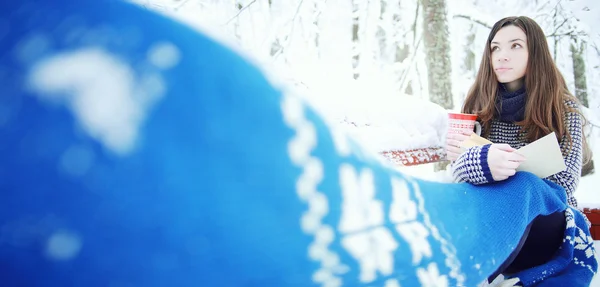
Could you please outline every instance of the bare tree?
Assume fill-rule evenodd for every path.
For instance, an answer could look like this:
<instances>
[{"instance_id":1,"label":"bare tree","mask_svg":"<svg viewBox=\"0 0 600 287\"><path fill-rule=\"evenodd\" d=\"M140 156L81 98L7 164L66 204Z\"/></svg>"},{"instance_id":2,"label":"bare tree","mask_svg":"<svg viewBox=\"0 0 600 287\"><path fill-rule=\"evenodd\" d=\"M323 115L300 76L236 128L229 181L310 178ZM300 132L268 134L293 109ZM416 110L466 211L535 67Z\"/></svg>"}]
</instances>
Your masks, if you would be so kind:
<instances>
[{"instance_id":1,"label":"bare tree","mask_svg":"<svg viewBox=\"0 0 600 287\"><path fill-rule=\"evenodd\" d=\"M421 0L422 5L423 36L428 79L429 100L447 109L453 109L453 101L451 79L452 73L451 69L449 36L447 18L447 12L445 0ZM436 171L446 169L449 162L444 161L436 164L434 168Z\"/></svg>"},{"instance_id":2,"label":"bare tree","mask_svg":"<svg viewBox=\"0 0 600 287\"><path fill-rule=\"evenodd\" d=\"M360 24L361 6L363 0L352 0L353 5L352 28L352 41L353 45L352 52L353 50L352 66L354 71L353 74L354 79L358 79L360 75L359 68L360 70L360 51L361 41L365 41L367 39L361 39L361 28Z\"/></svg>"},{"instance_id":3,"label":"bare tree","mask_svg":"<svg viewBox=\"0 0 600 287\"><path fill-rule=\"evenodd\" d=\"M433 102L447 109L453 109L451 74L450 47L448 36L447 12L445 0L421 0L422 6L424 47L426 55L426 62L428 73L429 99Z\"/></svg>"},{"instance_id":4,"label":"bare tree","mask_svg":"<svg viewBox=\"0 0 600 287\"><path fill-rule=\"evenodd\" d=\"M588 100L587 84L586 73L586 67L583 55L585 54L585 44L582 40L575 37L572 37L570 46L571 56L573 63L574 80L575 88L575 94L578 99L584 107L589 107Z\"/></svg>"},{"instance_id":5,"label":"bare tree","mask_svg":"<svg viewBox=\"0 0 600 287\"><path fill-rule=\"evenodd\" d=\"M573 66L575 95L582 105L589 108L587 86L586 67L583 55L585 52L585 42L575 37L571 37L570 49ZM588 162L584 163L582 170L582 176L594 173L594 164L592 159ZM584 153L591 153L591 151L587 145L584 148Z\"/></svg>"},{"instance_id":6,"label":"bare tree","mask_svg":"<svg viewBox=\"0 0 600 287\"><path fill-rule=\"evenodd\" d=\"M421 36L417 40L417 33L418 29L417 24L419 17L420 2L413 3L405 0L396 0L394 1L388 1L388 5L394 5L394 13L390 16L393 23L392 35L393 37L391 56L389 60L394 63L397 68L396 73L398 80L398 89L401 94L414 95L414 92L411 74L418 72L415 65L417 53L416 53ZM402 11L415 8L414 16L409 19L401 17Z\"/></svg>"}]
</instances>

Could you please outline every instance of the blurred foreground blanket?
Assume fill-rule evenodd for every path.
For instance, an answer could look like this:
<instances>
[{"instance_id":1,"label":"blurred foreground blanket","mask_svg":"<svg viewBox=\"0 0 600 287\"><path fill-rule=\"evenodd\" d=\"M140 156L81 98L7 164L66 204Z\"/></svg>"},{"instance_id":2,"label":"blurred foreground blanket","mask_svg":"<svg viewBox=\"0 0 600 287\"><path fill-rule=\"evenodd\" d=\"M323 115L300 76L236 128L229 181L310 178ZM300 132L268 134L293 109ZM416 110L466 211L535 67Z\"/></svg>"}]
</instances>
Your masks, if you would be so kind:
<instances>
[{"instance_id":1,"label":"blurred foreground blanket","mask_svg":"<svg viewBox=\"0 0 600 287\"><path fill-rule=\"evenodd\" d=\"M548 266L516 275L527 285L549 276L569 283L552 286L575 286L589 281L597 269L591 237L580 212L566 207L564 192L559 186L521 172L510 180L486 186L426 182L405 176L361 149L356 143L337 133L298 97L276 88L248 61L202 34L131 4L119 1L22 0L0 3L0 282L2 286L450 286L475 286L496 270L514 250L528 225L537 216L565 210L569 220L563 247Z\"/></svg>"}]
</instances>

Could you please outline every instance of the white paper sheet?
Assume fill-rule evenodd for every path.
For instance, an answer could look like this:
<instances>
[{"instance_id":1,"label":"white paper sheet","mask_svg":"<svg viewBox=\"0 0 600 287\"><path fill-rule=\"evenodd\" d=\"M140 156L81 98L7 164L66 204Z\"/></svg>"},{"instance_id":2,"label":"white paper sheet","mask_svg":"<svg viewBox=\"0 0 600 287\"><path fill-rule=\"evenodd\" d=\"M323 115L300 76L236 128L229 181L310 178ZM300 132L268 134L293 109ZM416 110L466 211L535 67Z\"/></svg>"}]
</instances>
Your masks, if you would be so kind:
<instances>
[{"instance_id":1,"label":"white paper sheet","mask_svg":"<svg viewBox=\"0 0 600 287\"><path fill-rule=\"evenodd\" d=\"M555 133L553 132L517 150L516 152L525 156L526 160L517 169L517 171L528 171L542 178L544 178L562 171L566 169L566 167Z\"/></svg>"}]
</instances>

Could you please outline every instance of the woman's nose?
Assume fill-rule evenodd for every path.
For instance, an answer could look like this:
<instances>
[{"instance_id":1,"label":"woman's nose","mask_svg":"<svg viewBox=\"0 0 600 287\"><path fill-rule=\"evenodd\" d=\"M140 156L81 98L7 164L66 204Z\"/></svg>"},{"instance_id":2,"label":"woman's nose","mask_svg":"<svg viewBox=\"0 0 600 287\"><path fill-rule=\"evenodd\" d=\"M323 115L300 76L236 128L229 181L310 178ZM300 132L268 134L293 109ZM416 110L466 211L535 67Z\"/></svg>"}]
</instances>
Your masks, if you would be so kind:
<instances>
[{"instance_id":1,"label":"woman's nose","mask_svg":"<svg viewBox=\"0 0 600 287\"><path fill-rule=\"evenodd\" d=\"M499 61L502 62L507 62L509 59L508 55L506 55L506 53L501 52L501 53L498 58Z\"/></svg>"}]
</instances>

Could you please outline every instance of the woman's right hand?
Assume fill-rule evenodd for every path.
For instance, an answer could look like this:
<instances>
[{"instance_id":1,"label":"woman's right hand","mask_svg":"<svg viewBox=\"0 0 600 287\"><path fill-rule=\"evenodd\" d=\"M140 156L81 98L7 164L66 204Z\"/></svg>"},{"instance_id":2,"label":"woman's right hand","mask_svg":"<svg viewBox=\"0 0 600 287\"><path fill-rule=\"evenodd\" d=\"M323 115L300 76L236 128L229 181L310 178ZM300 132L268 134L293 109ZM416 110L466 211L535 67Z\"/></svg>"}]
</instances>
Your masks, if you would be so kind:
<instances>
[{"instance_id":1,"label":"woman's right hand","mask_svg":"<svg viewBox=\"0 0 600 287\"><path fill-rule=\"evenodd\" d=\"M507 144L491 144L491 145L488 151L488 155L487 160L492 176L495 181L499 181L504 180L516 173L516 169L520 166L521 163L525 161L525 157L522 155L515 152L516 150Z\"/></svg>"}]
</instances>

